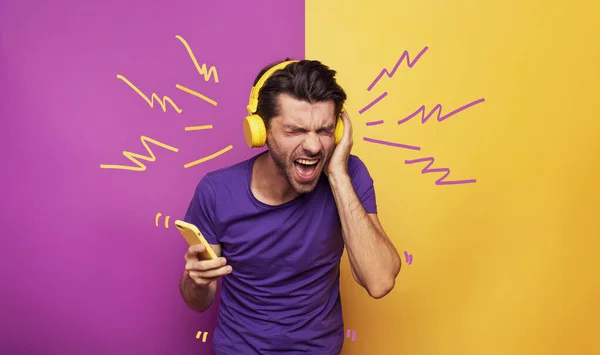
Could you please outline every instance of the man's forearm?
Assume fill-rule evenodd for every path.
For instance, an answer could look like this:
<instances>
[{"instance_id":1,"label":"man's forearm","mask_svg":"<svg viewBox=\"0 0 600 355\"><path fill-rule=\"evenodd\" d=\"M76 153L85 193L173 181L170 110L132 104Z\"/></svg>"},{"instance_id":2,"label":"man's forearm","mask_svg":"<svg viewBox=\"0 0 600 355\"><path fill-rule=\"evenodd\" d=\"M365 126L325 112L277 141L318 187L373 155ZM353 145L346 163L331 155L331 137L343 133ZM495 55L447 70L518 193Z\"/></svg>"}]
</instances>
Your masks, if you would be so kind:
<instances>
[{"instance_id":1,"label":"man's forearm","mask_svg":"<svg viewBox=\"0 0 600 355\"><path fill-rule=\"evenodd\" d=\"M210 307L214 299L214 296L216 292L217 282L215 281L211 282L208 287L201 287L195 284L195 283L189 276L185 271L180 281L180 292L186 304L192 309L199 312L203 312Z\"/></svg>"},{"instance_id":2,"label":"man's forearm","mask_svg":"<svg viewBox=\"0 0 600 355\"><path fill-rule=\"evenodd\" d=\"M383 297L393 288L396 277L400 269L400 259L396 250L385 234L384 230L377 227L365 210L355 191L350 178L347 174L334 175L330 174L329 179L340 217L345 242L353 274L359 284L366 288L370 295L375 298Z\"/></svg>"}]
</instances>

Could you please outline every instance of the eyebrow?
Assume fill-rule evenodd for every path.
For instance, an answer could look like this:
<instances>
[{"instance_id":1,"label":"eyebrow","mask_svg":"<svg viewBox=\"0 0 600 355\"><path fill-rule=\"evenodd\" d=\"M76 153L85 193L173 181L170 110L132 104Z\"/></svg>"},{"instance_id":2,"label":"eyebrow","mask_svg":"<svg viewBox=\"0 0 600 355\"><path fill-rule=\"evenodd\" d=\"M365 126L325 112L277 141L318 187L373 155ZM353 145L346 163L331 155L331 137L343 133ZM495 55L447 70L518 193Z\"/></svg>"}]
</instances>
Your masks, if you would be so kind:
<instances>
[{"instance_id":1,"label":"eyebrow","mask_svg":"<svg viewBox=\"0 0 600 355\"><path fill-rule=\"evenodd\" d=\"M285 124L284 123L283 128L287 130L300 131L305 132L309 130L301 126L298 126L290 124ZM334 125L330 125L332 124L325 126L318 129L317 131L328 130L332 130L334 129Z\"/></svg>"}]
</instances>

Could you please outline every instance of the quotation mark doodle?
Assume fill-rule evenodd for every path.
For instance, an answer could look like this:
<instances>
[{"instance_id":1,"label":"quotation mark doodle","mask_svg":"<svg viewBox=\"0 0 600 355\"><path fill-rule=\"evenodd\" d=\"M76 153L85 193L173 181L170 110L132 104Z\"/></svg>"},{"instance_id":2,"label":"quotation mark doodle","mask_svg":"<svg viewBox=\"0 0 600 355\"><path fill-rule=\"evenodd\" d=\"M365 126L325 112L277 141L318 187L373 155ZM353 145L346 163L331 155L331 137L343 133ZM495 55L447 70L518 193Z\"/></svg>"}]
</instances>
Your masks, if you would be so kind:
<instances>
[{"instance_id":1,"label":"quotation mark doodle","mask_svg":"<svg viewBox=\"0 0 600 355\"><path fill-rule=\"evenodd\" d=\"M412 254L408 254L408 252L406 251L404 251L405 258L408 265L411 265L413 260L413 258Z\"/></svg>"},{"instance_id":2,"label":"quotation mark doodle","mask_svg":"<svg viewBox=\"0 0 600 355\"><path fill-rule=\"evenodd\" d=\"M350 338L351 332L352 332L352 342L354 342L356 338L356 331L352 331L349 328L346 332L346 338Z\"/></svg>"},{"instance_id":3,"label":"quotation mark doodle","mask_svg":"<svg viewBox=\"0 0 600 355\"><path fill-rule=\"evenodd\" d=\"M204 332L204 335L202 337L202 342L206 342L206 338L208 334L208 332ZM199 331L198 331L196 335L196 339L199 339L203 332Z\"/></svg>"},{"instance_id":4,"label":"quotation mark doodle","mask_svg":"<svg viewBox=\"0 0 600 355\"><path fill-rule=\"evenodd\" d=\"M165 228L169 228L169 226L170 216L166 215L164 221L164 226ZM159 218L163 215L160 212L156 214L155 219L155 224L158 228L159 224Z\"/></svg>"}]
</instances>

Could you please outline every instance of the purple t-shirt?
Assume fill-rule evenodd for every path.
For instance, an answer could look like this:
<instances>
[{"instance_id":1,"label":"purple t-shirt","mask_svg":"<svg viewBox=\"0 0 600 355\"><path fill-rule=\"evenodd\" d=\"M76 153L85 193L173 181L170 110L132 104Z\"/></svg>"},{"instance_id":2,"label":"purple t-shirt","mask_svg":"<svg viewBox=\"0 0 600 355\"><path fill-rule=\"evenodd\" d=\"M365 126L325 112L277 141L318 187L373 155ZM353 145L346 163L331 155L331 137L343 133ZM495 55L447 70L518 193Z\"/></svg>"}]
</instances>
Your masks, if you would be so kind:
<instances>
[{"instance_id":1,"label":"purple t-shirt","mask_svg":"<svg viewBox=\"0 0 600 355\"><path fill-rule=\"evenodd\" d=\"M251 158L231 166L206 174L199 182L184 219L198 227L210 244L221 244L223 255L232 267L232 273L223 277L218 317L213 339L215 354L220 355L285 354L302 354L327 355L340 353L344 337L344 329L339 288L340 261L344 248L339 215L327 177L323 174L314 190L285 203L275 206L265 204L256 199L250 189L251 174L254 161L262 152ZM377 209L373 181L364 163L356 155L350 155L348 169L353 186L367 213L376 213Z\"/></svg>"}]
</instances>

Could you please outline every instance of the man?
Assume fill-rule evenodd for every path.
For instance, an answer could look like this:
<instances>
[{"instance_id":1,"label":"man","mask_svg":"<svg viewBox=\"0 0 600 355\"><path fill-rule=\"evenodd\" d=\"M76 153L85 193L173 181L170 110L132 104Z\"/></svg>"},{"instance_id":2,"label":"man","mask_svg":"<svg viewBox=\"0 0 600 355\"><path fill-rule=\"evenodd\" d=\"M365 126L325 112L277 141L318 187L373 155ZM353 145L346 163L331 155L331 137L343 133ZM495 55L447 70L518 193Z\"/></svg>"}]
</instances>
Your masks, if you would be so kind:
<instances>
[{"instance_id":1,"label":"man","mask_svg":"<svg viewBox=\"0 0 600 355\"><path fill-rule=\"evenodd\" d=\"M340 259L346 246L354 279L374 298L381 298L391 291L400 268L400 257L379 222L373 181L362 161L350 153L352 146L352 127L347 113L343 112L343 136L336 147L334 137L335 123L347 96L335 80L335 72L317 61L301 60L277 70L267 79L260 90L257 113L265 120L267 150L234 165L206 174L198 184L184 219L198 227L219 257L214 260L198 261L197 254L205 249L201 246L190 247L185 256L186 263L180 286L182 297L190 308L202 312L211 306L217 287L217 280L222 278L221 301L213 340L215 353L221 355L280 354L340 354L344 333L339 285ZM254 83L268 70L270 66L260 72Z\"/></svg>"}]
</instances>

